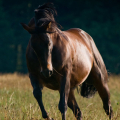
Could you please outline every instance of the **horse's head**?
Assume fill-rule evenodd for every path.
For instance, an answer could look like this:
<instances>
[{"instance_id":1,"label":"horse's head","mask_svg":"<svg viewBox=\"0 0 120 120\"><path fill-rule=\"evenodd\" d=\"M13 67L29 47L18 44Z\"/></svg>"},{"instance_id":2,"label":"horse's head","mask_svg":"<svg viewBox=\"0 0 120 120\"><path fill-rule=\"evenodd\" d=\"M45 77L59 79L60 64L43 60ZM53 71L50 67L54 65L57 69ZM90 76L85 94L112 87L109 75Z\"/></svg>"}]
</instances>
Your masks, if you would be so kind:
<instances>
[{"instance_id":1,"label":"horse's head","mask_svg":"<svg viewBox=\"0 0 120 120\"><path fill-rule=\"evenodd\" d=\"M24 24L22 24L24 29L26 30L30 33L32 32L30 41L31 45L32 48L37 56L41 66L41 72L45 77L49 77L51 76L53 72L52 61L52 56L53 42L51 38L50 38L48 34L50 33L39 32L39 29L38 31L34 28L32 28ZM48 25L49 27L49 24Z\"/></svg>"},{"instance_id":2,"label":"horse's head","mask_svg":"<svg viewBox=\"0 0 120 120\"><path fill-rule=\"evenodd\" d=\"M49 34L53 33L54 30L53 29L55 26L56 25L55 22L53 15L54 8L53 10L50 6L46 5L42 5L44 6L40 6L36 9L35 10L35 16L31 23L35 23L31 25L27 25L22 23L23 28L28 31L31 35L31 41L30 41L32 49L33 49L37 56L41 66L41 72L45 77L49 77L51 76L53 72L52 61L52 56L53 42L51 38L50 39Z\"/></svg>"}]
</instances>

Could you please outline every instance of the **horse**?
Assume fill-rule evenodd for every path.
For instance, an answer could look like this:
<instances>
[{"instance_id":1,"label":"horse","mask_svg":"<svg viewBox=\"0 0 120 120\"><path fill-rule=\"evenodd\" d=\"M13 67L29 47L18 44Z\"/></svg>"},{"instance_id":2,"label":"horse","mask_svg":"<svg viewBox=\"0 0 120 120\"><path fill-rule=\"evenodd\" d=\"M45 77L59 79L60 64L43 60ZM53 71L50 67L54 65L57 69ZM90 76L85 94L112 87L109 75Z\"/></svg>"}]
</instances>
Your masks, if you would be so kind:
<instances>
[{"instance_id":1,"label":"horse","mask_svg":"<svg viewBox=\"0 0 120 120\"><path fill-rule=\"evenodd\" d=\"M44 107L42 99L42 90L44 86L50 89L59 91L60 97L59 103L58 107L61 113L62 120L66 120L66 116L67 106L72 110L77 120L82 120L82 114L80 109L75 98L74 93L75 88L81 86L81 96L89 98L95 95L97 90L101 98L103 103L103 107L106 113L111 120L113 116L113 112L110 100L110 94L109 89L107 84L108 78L108 74L103 60L92 38L89 34L82 30L78 28L72 28L63 32L58 25L59 25L55 20L55 16L57 13L53 3L45 3L34 10L35 16L30 20L28 24L21 23L24 29L28 31L31 35L26 51L26 58L30 81L33 88L33 94L38 103L42 113L42 117L47 120L53 120L53 118L50 118L47 112Z\"/></svg>"}]
</instances>

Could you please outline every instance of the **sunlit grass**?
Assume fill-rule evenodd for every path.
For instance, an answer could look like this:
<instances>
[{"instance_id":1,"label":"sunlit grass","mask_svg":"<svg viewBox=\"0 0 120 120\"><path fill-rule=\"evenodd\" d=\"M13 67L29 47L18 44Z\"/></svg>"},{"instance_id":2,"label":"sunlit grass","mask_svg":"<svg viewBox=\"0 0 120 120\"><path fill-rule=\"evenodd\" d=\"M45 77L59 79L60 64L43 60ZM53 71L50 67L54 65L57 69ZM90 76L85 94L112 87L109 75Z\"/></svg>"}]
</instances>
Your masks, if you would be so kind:
<instances>
[{"instance_id":1,"label":"sunlit grass","mask_svg":"<svg viewBox=\"0 0 120 120\"><path fill-rule=\"evenodd\" d=\"M43 120L41 113L41 112L37 103L33 96L32 92L32 88L29 80L28 75L23 75L15 73L13 74L6 74L0 75L0 120ZM83 120L108 120L108 116L105 113L102 106L102 102L98 94L98 93L92 98L91 99L83 98L75 91L76 99L79 105L83 115ZM46 109L50 116L56 120L61 120L61 115L58 109L59 97L59 93L56 91L51 90L46 88L44 88L43 91L43 102ZM110 76L109 79L109 87L111 95L111 102L114 112L114 116L113 120L120 120L120 76ZM67 112L66 117L67 120L75 120L75 118L71 110L68 108Z\"/></svg>"}]
</instances>

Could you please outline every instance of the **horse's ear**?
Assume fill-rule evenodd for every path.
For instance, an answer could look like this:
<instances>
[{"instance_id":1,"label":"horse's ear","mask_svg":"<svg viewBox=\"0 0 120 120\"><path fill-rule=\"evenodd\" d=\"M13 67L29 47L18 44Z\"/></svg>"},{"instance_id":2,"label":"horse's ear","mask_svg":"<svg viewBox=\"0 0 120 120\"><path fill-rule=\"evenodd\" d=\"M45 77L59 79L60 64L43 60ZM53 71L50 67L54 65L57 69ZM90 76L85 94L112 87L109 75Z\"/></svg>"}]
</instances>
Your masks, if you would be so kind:
<instances>
[{"instance_id":1,"label":"horse's ear","mask_svg":"<svg viewBox=\"0 0 120 120\"><path fill-rule=\"evenodd\" d=\"M50 23L49 21L48 26L47 28L50 29L52 28L51 21Z\"/></svg>"},{"instance_id":2,"label":"horse's ear","mask_svg":"<svg viewBox=\"0 0 120 120\"><path fill-rule=\"evenodd\" d=\"M52 23L50 22L48 22L45 27L46 27L46 31L51 31L52 29Z\"/></svg>"},{"instance_id":3,"label":"horse's ear","mask_svg":"<svg viewBox=\"0 0 120 120\"><path fill-rule=\"evenodd\" d=\"M51 23L50 21L46 21L48 22L44 22L42 26L42 27L44 30L48 30L52 28Z\"/></svg>"},{"instance_id":4,"label":"horse's ear","mask_svg":"<svg viewBox=\"0 0 120 120\"><path fill-rule=\"evenodd\" d=\"M30 34L34 34L35 32L35 27L30 27L27 25L23 23L21 23L21 24L25 30L27 30Z\"/></svg>"}]
</instances>

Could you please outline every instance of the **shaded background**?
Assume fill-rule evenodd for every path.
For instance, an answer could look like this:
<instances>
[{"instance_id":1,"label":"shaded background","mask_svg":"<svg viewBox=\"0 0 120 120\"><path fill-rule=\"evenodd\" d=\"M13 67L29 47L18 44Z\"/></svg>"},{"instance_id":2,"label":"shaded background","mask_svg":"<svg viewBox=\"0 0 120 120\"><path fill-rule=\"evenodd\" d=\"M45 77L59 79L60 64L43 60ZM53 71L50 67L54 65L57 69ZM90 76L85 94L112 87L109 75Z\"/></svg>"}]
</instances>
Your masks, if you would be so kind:
<instances>
[{"instance_id":1,"label":"shaded background","mask_svg":"<svg viewBox=\"0 0 120 120\"><path fill-rule=\"evenodd\" d=\"M84 30L90 34L93 38L102 56L107 68L108 72L118 74L120 73L120 0L63 0L51 0L55 5L58 14L56 17L56 21L60 24L61 24L63 28L62 30L67 30L67 29L75 27L80 28ZM23 73L27 73L27 68L26 64L25 53L28 41L29 41L30 35L24 30L20 24L20 22L28 23L30 19L34 16L34 9L38 7L39 4L42 4L49 1L47 0L43 0L45 1L39 0L0 0L0 73L12 73L16 71L19 72Z\"/></svg>"}]
</instances>

